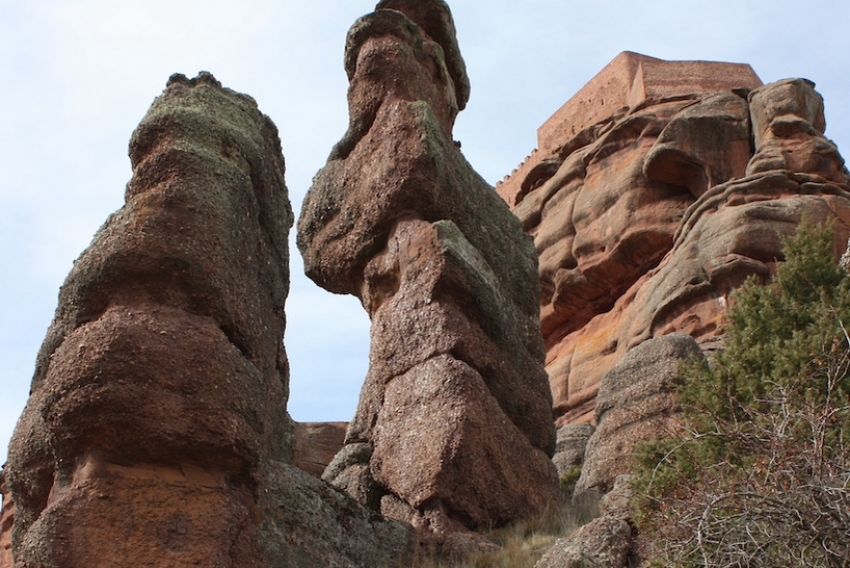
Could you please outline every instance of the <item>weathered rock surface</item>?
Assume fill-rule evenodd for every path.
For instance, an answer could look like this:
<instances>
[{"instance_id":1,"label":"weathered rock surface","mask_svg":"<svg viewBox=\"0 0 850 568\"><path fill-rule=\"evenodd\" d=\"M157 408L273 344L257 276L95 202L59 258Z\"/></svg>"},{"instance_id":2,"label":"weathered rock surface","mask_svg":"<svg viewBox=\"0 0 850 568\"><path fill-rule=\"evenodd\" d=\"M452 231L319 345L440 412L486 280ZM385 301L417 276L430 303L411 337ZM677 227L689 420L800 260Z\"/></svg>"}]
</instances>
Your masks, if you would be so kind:
<instances>
[{"instance_id":1,"label":"weathered rock surface","mask_svg":"<svg viewBox=\"0 0 850 568\"><path fill-rule=\"evenodd\" d=\"M599 516L568 536L558 540L546 553L534 568L586 568L590 567L607 568L623 568L637 565L635 533L632 527L632 510L631 501L635 493L631 486L631 476L621 475L614 480L612 489L602 497L599 509Z\"/></svg>"},{"instance_id":2,"label":"weathered rock surface","mask_svg":"<svg viewBox=\"0 0 850 568\"><path fill-rule=\"evenodd\" d=\"M343 445L348 423L344 422L302 423L295 422L294 427L294 449L293 462L295 466L320 479L325 469Z\"/></svg>"},{"instance_id":3,"label":"weathered rock surface","mask_svg":"<svg viewBox=\"0 0 850 568\"><path fill-rule=\"evenodd\" d=\"M468 83L457 47L450 13L442 0L423 2L382 2L376 11L355 23L348 35L345 60L349 79L350 128L316 177L299 220L298 242L308 276L330 291L357 295L372 319L370 367L343 450L325 472L325 478L366 504L379 507L390 515L434 532L498 524L539 512L557 495L556 473L550 459L555 440L538 323L538 289L534 249L505 205L468 164L450 136L455 117L468 95Z\"/></svg>"},{"instance_id":4,"label":"weathered rock surface","mask_svg":"<svg viewBox=\"0 0 850 568\"><path fill-rule=\"evenodd\" d=\"M608 516L602 516L588 523L569 536L558 540L535 565L535 568L624 568L630 565L629 560L632 547L632 528L626 521Z\"/></svg>"},{"instance_id":5,"label":"weathered rock surface","mask_svg":"<svg viewBox=\"0 0 850 568\"><path fill-rule=\"evenodd\" d=\"M209 74L190 80L175 75L134 133L129 147L134 174L126 189L126 205L109 219L76 262L62 289L55 318L39 354L30 398L11 442L7 476L18 510L14 532L16 562L21 566L146 565L150 566L231 565L235 558L261 566L264 556L255 519L265 491L263 465L270 459L288 459L290 433L286 414L287 364L281 341L288 284L287 232L293 220L283 181L283 162L276 129L250 98L225 89Z\"/></svg>"},{"instance_id":6,"label":"weathered rock surface","mask_svg":"<svg viewBox=\"0 0 850 568\"><path fill-rule=\"evenodd\" d=\"M847 174L843 160L834 144L823 136L826 127L823 98L815 90L813 82L803 79L789 79L772 84L752 92L749 97L753 126L753 134L756 151L749 163L746 171L747 175L778 170L784 170L805 174L812 174L825 181L847 185Z\"/></svg>"},{"instance_id":7,"label":"weathered rock surface","mask_svg":"<svg viewBox=\"0 0 850 568\"><path fill-rule=\"evenodd\" d=\"M558 424L592 422L600 380L635 346L653 337L676 333L691 334L702 346L712 345L722 333L729 296L749 276L768 278L781 256L781 242L807 214L814 222L836 220L836 253L844 249L850 229L850 196L847 170L834 145L824 137L823 103L809 80L790 80L764 86L747 65L703 62L668 62L624 52L538 130L540 148L497 189L533 237L540 258L541 320L547 352L547 367ZM604 101L598 108L590 103Z\"/></svg>"},{"instance_id":8,"label":"weathered rock surface","mask_svg":"<svg viewBox=\"0 0 850 568\"><path fill-rule=\"evenodd\" d=\"M650 339L631 350L616 367L602 377L595 413L598 426L587 443L581 475L574 490L578 494L591 488L604 493L610 490L616 477L629 472L633 464L633 452L640 442L669 437L676 433L679 416L679 409L675 392L681 377L682 364L704 358L699 346L691 336L674 334Z\"/></svg>"},{"instance_id":9,"label":"weathered rock surface","mask_svg":"<svg viewBox=\"0 0 850 568\"><path fill-rule=\"evenodd\" d=\"M0 509L0 568L12 568L13 564L12 547L12 532L14 524L15 514L15 506L3 474L2 470L0 470L0 500L2 500L2 509Z\"/></svg>"},{"instance_id":10,"label":"weathered rock surface","mask_svg":"<svg viewBox=\"0 0 850 568\"><path fill-rule=\"evenodd\" d=\"M385 566L402 564L410 543L390 535L406 533L398 524L379 529L356 504L291 467L291 425L287 414L288 366L282 342L289 277L287 236L293 220L284 182L284 164L276 128L251 98L223 88L212 75L204 73L191 80L175 74L134 133L129 147L134 174L126 189L124 207L111 216L76 262L60 293L59 306L38 358L30 399L14 433L5 474L17 508L12 539L16 567L139 566L356 566L369 554L343 547L316 564L313 551L325 546L312 542L330 535L334 543L349 526L378 559L379 541L395 559ZM320 527L290 507L308 508L291 494L311 494L309 506L324 519Z\"/></svg>"},{"instance_id":11,"label":"weathered rock surface","mask_svg":"<svg viewBox=\"0 0 850 568\"><path fill-rule=\"evenodd\" d=\"M583 464L587 443L596 428L590 424L568 424L558 428L557 435L556 448L552 460L561 478L573 472L575 468L579 467Z\"/></svg>"},{"instance_id":12,"label":"weathered rock surface","mask_svg":"<svg viewBox=\"0 0 850 568\"><path fill-rule=\"evenodd\" d=\"M303 471L288 464L278 463L271 469L269 486L273 499L273 513L267 516L268 521L263 528L263 538L270 551L267 566L273 567L326 568L407 568L412 566L415 547L414 534L410 527L396 522L388 522L377 513L363 507L350 497ZM245 566L237 561L233 566Z\"/></svg>"}]
</instances>

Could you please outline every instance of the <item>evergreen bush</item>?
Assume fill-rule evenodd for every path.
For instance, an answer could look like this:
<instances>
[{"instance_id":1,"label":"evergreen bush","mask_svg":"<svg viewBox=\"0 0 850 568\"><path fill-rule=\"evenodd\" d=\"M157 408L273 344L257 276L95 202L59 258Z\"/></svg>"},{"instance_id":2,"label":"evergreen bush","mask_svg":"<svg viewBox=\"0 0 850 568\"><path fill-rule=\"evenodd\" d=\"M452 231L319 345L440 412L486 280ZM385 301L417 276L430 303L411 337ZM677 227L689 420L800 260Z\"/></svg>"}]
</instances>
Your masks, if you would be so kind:
<instances>
[{"instance_id":1,"label":"evergreen bush","mask_svg":"<svg viewBox=\"0 0 850 568\"><path fill-rule=\"evenodd\" d=\"M784 246L785 261L778 266L775 279L767 286L750 279L735 295L730 309L724 349L711 364L693 364L686 368L679 390L686 428L681 438L661 440L643 446L639 452L636 517L643 543L642 554L666 566L799 566L850 567L850 333L850 276L836 264L833 254L831 230L804 222Z\"/></svg>"}]
</instances>

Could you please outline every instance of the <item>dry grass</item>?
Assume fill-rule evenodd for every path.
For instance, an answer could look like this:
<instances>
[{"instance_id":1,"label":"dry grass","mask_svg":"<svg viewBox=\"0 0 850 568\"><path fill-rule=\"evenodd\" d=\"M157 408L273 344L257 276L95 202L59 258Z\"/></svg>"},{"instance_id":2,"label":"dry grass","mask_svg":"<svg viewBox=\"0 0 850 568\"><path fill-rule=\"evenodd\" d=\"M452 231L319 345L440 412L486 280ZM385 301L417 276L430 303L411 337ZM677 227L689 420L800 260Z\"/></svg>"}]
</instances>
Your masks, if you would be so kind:
<instances>
[{"instance_id":1,"label":"dry grass","mask_svg":"<svg viewBox=\"0 0 850 568\"><path fill-rule=\"evenodd\" d=\"M477 554L460 561L449 561L432 558L426 560L419 568L531 568L557 540L570 534L595 515L595 504L574 506L568 503L553 507L536 518L519 521L513 524L481 533L484 537L500 546L498 551Z\"/></svg>"}]
</instances>

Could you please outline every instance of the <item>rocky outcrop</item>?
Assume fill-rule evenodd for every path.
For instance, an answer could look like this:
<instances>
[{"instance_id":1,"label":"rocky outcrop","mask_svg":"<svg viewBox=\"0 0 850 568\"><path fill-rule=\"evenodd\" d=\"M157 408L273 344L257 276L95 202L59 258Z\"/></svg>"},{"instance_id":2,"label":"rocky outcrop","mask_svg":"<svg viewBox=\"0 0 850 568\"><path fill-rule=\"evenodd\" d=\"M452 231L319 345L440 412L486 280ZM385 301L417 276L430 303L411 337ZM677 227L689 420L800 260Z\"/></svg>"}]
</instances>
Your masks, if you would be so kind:
<instances>
[{"instance_id":1,"label":"rocky outcrop","mask_svg":"<svg viewBox=\"0 0 850 568\"><path fill-rule=\"evenodd\" d=\"M562 481L572 476L575 481L575 472L581 469L584 460L587 444L595 429L592 424L568 424L558 428L556 447L552 460L556 467L559 477Z\"/></svg>"},{"instance_id":2,"label":"rocky outcrop","mask_svg":"<svg viewBox=\"0 0 850 568\"><path fill-rule=\"evenodd\" d=\"M175 75L134 133L129 147L134 176L127 186L125 206L109 219L74 266L62 289L55 318L39 354L30 398L11 443L7 475L18 510L14 534L16 562L23 566L231 564L236 558L261 566L263 553L256 516L265 492L264 469L271 459L284 460L291 451L286 413L287 364L281 341L288 284L287 232L293 220L283 181L283 163L276 129L250 98L224 89L210 74L190 80Z\"/></svg>"},{"instance_id":3,"label":"rocky outcrop","mask_svg":"<svg viewBox=\"0 0 850 568\"><path fill-rule=\"evenodd\" d=\"M704 348L714 344L721 334L730 294L750 276L768 278L781 256L781 242L806 215L816 222L835 220L836 252L842 251L850 231L850 196L847 171L834 145L824 137L823 103L810 81L790 80L764 86L747 65L703 62L668 62L624 52L537 131L541 147L497 189L536 241L542 292L541 322L547 350L547 367L558 424L592 422L601 378L636 346L653 337L679 332L693 336Z\"/></svg>"},{"instance_id":4,"label":"rocky outcrop","mask_svg":"<svg viewBox=\"0 0 850 568\"><path fill-rule=\"evenodd\" d=\"M354 568L367 567L390 568L407 568L414 565L414 553L416 545L413 532L408 526L382 518L379 514L363 507L350 497L298 468L288 464L278 463L270 471L268 482L271 509L263 528L262 538L269 554L265 565L271 568L287 567L306 568ZM233 566L247 566L237 559Z\"/></svg>"},{"instance_id":5,"label":"rocky outcrop","mask_svg":"<svg viewBox=\"0 0 850 568\"><path fill-rule=\"evenodd\" d=\"M404 527L385 523L292 466L291 424L287 415L288 365L282 342L289 274L287 237L293 218L284 183L284 164L276 128L251 98L223 88L212 75L203 73L193 80L175 74L134 133L129 147L134 174L126 189L124 207L110 217L77 261L61 290L57 312L38 357L29 401L14 433L5 474L17 508L13 534L14 566L57 568L76 566L351 566L372 555L386 566L404 564L409 544ZM347 537L361 539L318 561L312 551ZM308 508L322 520L321 536L302 512Z\"/></svg>"},{"instance_id":6,"label":"rocky outcrop","mask_svg":"<svg viewBox=\"0 0 850 568\"><path fill-rule=\"evenodd\" d=\"M353 26L347 38L345 60L349 81L350 127L314 180L299 221L298 243L308 276L329 291L357 295L372 320L370 366L355 417L347 431L345 447L326 470L324 477L370 506L432 532L449 532L456 528L496 525L541 511L557 494L555 470L549 458L555 442L538 325L538 289L534 248L504 204L468 164L451 138L455 116L468 97L468 83L456 43L450 12L442 0L384 2Z\"/></svg>"},{"instance_id":7,"label":"rocky outcrop","mask_svg":"<svg viewBox=\"0 0 850 568\"><path fill-rule=\"evenodd\" d=\"M294 466L320 479L326 467L343 446L348 423L344 422L300 423L295 422L294 427L294 450L293 460Z\"/></svg>"},{"instance_id":8,"label":"rocky outcrop","mask_svg":"<svg viewBox=\"0 0 850 568\"><path fill-rule=\"evenodd\" d=\"M576 495L591 488L604 493L610 490L617 476L629 473L634 463L634 452L639 443L674 436L679 426L680 412L675 392L681 381L683 365L705 360L696 340L688 336L674 334L650 339L631 350L616 367L603 376L596 401L595 418L598 425L587 443L581 475L575 487Z\"/></svg>"},{"instance_id":9,"label":"rocky outcrop","mask_svg":"<svg viewBox=\"0 0 850 568\"><path fill-rule=\"evenodd\" d=\"M602 496L598 516L569 535L558 540L535 565L535 568L625 568L638 565L635 534L633 527L631 503L635 493L631 486L631 477L627 475L619 475L616 479L610 492Z\"/></svg>"},{"instance_id":10,"label":"rocky outcrop","mask_svg":"<svg viewBox=\"0 0 850 568\"><path fill-rule=\"evenodd\" d=\"M604 516L595 519L584 525L571 535L558 540L535 565L535 568L625 568L629 565L629 556L632 546L632 530L629 524L623 520Z\"/></svg>"},{"instance_id":11,"label":"rocky outcrop","mask_svg":"<svg viewBox=\"0 0 850 568\"><path fill-rule=\"evenodd\" d=\"M0 501L2 501L2 508L0 508L0 568L12 568L13 564L12 547L12 530L14 525L15 513L15 506L3 474L2 470L0 470Z\"/></svg>"}]
</instances>

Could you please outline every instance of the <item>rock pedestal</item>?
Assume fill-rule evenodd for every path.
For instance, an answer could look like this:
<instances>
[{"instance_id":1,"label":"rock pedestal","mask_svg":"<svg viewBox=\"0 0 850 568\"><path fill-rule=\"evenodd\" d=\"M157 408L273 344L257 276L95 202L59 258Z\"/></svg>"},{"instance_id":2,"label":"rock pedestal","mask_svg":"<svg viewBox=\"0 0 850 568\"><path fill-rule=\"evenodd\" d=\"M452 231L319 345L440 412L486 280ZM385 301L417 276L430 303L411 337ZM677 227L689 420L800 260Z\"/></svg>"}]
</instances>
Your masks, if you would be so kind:
<instances>
[{"instance_id":1,"label":"rock pedestal","mask_svg":"<svg viewBox=\"0 0 850 568\"><path fill-rule=\"evenodd\" d=\"M538 289L534 248L502 201L466 162L451 136L455 115L466 104L468 85L449 10L443 1L387 1L354 24L347 38L345 61L349 80L350 128L314 181L299 220L298 242L308 276L330 291L357 295L372 319L370 367L344 447L325 472L325 478L385 514L435 532L494 525L535 514L556 498L557 482L550 456L555 442L538 323Z\"/></svg>"},{"instance_id":2,"label":"rock pedestal","mask_svg":"<svg viewBox=\"0 0 850 568\"><path fill-rule=\"evenodd\" d=\"M272 460L284 460L289 452L290 429L285 411L288 384L287 363L281 340L288 283L287 235L292 216L283 180L283 162L276 129L249 97L224 89L210 74L192 79L174 75L134 133L129 147L134 176L127 186L125 207L111 216L76 263L61 290L57 312L38 357L30 398L13 436L6 473L17 507L14 535L15 562L21 566L150 566L231 565L234 558L262 566L264 556L257 521L265 488L263 471Z\"/></svg>"}]
</instances>

